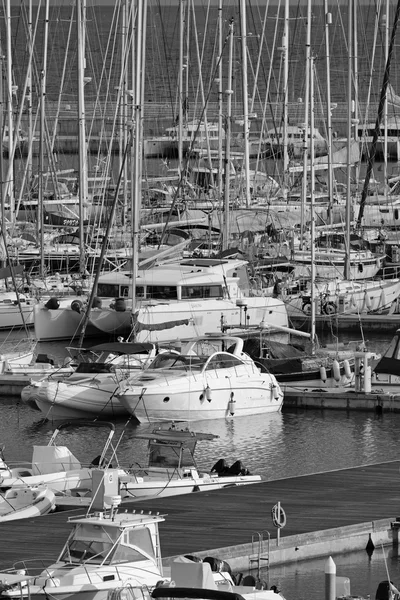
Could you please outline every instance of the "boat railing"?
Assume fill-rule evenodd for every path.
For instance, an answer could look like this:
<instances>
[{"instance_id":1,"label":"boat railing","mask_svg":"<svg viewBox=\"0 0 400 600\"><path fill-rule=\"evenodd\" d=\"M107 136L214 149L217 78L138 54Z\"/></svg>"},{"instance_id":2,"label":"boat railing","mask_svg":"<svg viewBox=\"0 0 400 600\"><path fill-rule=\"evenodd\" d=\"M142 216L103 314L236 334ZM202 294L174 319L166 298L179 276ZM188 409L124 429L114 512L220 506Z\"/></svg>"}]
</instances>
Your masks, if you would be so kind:
<instances>
[{"instance_id":1,"label":"boat railing","mask_svg":"<svg viewBox=\"0 0 400 600\"><path fill-rule=\"evenodd\" d=\"M8 571L3 571L5 572L22 574L21 571L24 571L27 576L32 577L36 577L43 573L48 567L48 560L46 561L43 559L35 558L33 559L26 559L18 561L14 563L12 568Z\"/></svg>"}]
</instances>

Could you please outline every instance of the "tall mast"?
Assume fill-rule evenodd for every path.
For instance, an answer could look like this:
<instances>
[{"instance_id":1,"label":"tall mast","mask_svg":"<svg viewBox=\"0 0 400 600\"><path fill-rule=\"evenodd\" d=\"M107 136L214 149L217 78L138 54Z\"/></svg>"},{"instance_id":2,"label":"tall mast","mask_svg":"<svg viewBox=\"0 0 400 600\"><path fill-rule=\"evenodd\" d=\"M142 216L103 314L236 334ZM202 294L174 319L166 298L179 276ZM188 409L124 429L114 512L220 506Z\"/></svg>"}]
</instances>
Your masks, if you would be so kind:
<instances>
[{"instance_id":1,"label":"tall mast","mask_svg":"<svg viewBox=\"0 0 400 600\"><path fill-rule=\"evenodd\" d=\"M226 132L225 141L226 145L225 150L224 166L225 183L224 196L223 229L223 242L222 246L223 250L228 248L230 233L229 206L230 186L230 147L232 112L232 97L233 93L232 84L233 43L233 39L234 25L232 19L229 26L229 52L228 69L227 84L228 88L225 92L227 96L226 127Z\"/></svg>"},{"instance_id":2,"label":"tall mast","mask_svg":"<svg viewBox=\"0 0 400 600\"><path fill-rule=\"evenodd\" d=\"M344 275L344 279L350 280L350 232L351 210L351 156L352 134L352 124L351 120L352 110L352 79L353 59L352 55L353 49L353 0L349 0L348 5L348 87L347 91L348 97L348 104L347 108L348 112L347 117L347 174L346 203L346 219L345 254Z\"/></svg>"},{"instance_id":3,"label":"tall mast","mask_svg":"<svg viewBox=\"0 0 400 600\"><path fill-rule=\"evenodd\" d=\"M26 95L28 119L28 148L31 147L33 135L33 119L32 96L32 62L30 57L28 65L27 76L27 90ZM28 13L28 41L29 57L33 56L33 34L32 11L32 0L29 0ZM28 151L27 168L27 176L29 184L32 180L33 167L32 166L32 152Z\"/></svg>"},{"instance_id":4,"label":"tall mast","mask_svg":"<svg viewBox=\"0 0 400 600\"><path fill-rule=\"evenodd\" d=\"M247 64L247 32L246 9L246 0L240 0L241 39L242 67L242 86L243 108L244 147L244 155L245 191L246 207L249 208L250 204L250 188L249 173L250 169L249 156L249 125L248 102Z\"/></svg>"},{"instance_id":5,"label":"tall mast","mask_svg":"<svg viewBox=\"0 0 400 600\"><path fill-rule=\"evenodd\" d=\"M45 7L44 42L43 64L40 83L40 127L39 150L39 170L38 217L38 228L39 246L41 250L41 264L40 271L43 276L45 271L43 248L44 246L44 161L44 147L45 125L45 105L47 77L48 34L49 14L49 0L46 0Z\"/></svg>"},{"instance_id":6,"label":"tall mast","mask_svg":"<svg viewBox=\"0 0 400 600\"><path fill-rule=\"evenodd\" d=\"M218 66L218 141L218 200L221 202L223 190L223 179L222 175L223 169L223 134L222 136L223 128L223 83L222 79L223 75L222 66L222 57L223 43L222 36L223 30L222 7L222 0L219 0L218 13L218 55L219 59Z\"/></svg>"},{"instance_id":7,"label":"tall mast","mask_svg":"<svg viewBox=\"0 0 400 600\"><path fill-rule=\"evenodd\" d=\"M307 203L308 166L309 141L311 134L309 124L309 111L310 107L309 103L310 91L310 69L311 47L311 0L308 0L307 7L306 54L306 69L305 92L305 111L303 147L303 171L302 192L301 211L300 234L301 249L303 247L304 237L304 231L305 211ZM311 159L312 161L313 156L310 150ZM311 246L314 242L313 238L311 240Z\"/></svg>"},{"instance_id":8,"label":"tall mast","mask_svg":"<svg viewBox=\"0 0 400 600\"><path fill-rule=\"evenodd\" d=\"M359 211L357 219L357 227L360 227L362 222L366 200L368 192L369 184L375 158L377 144L380 134L381 123L383 114L390 74L391 62L398 23L400 16L400 0L398 0L391 34L385 71L381 90L377 116L373 133L370 152L368 158L368 164L361 197Z\"/></svg>"},{"instance_id":9,"label":"tall mast","mask_svg":"<svg viewBox=\"0 0 400 600\"><path fill-rule=\"evenodd\" d=\"M135 35L132 44L132 111L133 139L131 157L131 208L132 256L132 308L134 310L136 294L136 282L138 273L139 253L140 217L142 186L142 157L143 135L143 104L144 98L145 64L146 27L147 7L147 0L136 0L136 22Z\"/></svg>"},{"instance_id":10,"label":"tall mast","mask_svg":"<svg viewBox=\"0 0 400 600\"><path fill-rule=\"evenodd\" d=\"M178 167L180 176L182 175L183 163L183 104L184 100L183 83L183 46L184 30L185 8L185 0L180 0L180 9L179 14L180 18L179 25L179 50L178 95Z\"/></svg>"},{"instance_id":11,"label":"tall mast","mask_svg":"<svg viewBox=\"0 0 400 600\"><path fill-rule=\"evenodd\" d=\"M333 169L332 165L333 161L332 145L333 141L332 137L332 118L331 95L330 66L330 41L329 30L332 20L332 16L328 8L328 0L324 0L325 18L325 34L326 76L326 92L327 96L326 105L327 132L328 180L328 202L330 218L332 224L333 195Z\"/></svg>"},{"instance_id":12,"label":"tall mast","mask_svg":"<svg viewBox=\"0 0 400 600\"><path fill-rule=\"evenodd\" d=\"M10 201L10 219L12 223L15 217L14 182L14 168L13 135L14 131L13 124L12 98L13 96L12 73L12 61L11 32L11 13L10 0L6 0L6 49L7 85L7 111L8 133L8 147L9 163L7 179L8 183L8 194Z\"/></svg>"},{"instance_id":13,"label":"tall mast","mask_svg":"<svg viewBox=\"0 0 400 600\"><path fill-rule=\"evenodd\" d=\"M388 149L388 105L387 98L385 95L384 110L384 141L383 164L383 179L385 184L384 188L385 192L385 196L387 199L387 191L388 169L387 159ZM389 10L390 12L389 0L386 0L386 7L385 30L385 61L387 64L389 49Z\"/></svg>"},{"instance_id":14,"label":"tall mast","mask_svg":"<svg viewBox=\"0 0 400 600\"><path fill-rule=\"evenodd\" d=\"M78 174L79 188L79 230L80 252L80 272L82 275L85 271L85 251L84 228L85 208L88 198L88 184L87 161L86 136L86 124L84 94L85 76L85 41L86 19L86 0L77 0L77 36L78 50L77 54L78 58L78 137L79 159L79 170Z\"/></svg>"},{"instance_id":15,"label":"tall mast","mask_svg":"<svg viewBox=\"0 0 400 600\"><path fill-rule=\"evenodd\" d=\"M309 59L310 83L310 159L311 163L310 176L310 200L311 222L311 306L311 333L312 353L315 353L316 343L316 318L315 314L316 310L314 298L314 286L316 273L315 266L315 246L314 242L315 238L315 208L314 204L315 188L314 152L314 58L310 55ZM308 0L310 6L312 0Z\"/></svg>"},{"instance_id":16,"label":"tall mast","mask_svg":"<svg viewBox=\"0 0 400 600\"><path fill-rule=\"evenodd\" d=\"M289 164L288 153L288 76L288 63L289 59L288 55L289 47L289 0L285 0L284 15L284 30L282 42L282 50L284 58L283 89L283 170L283 199L286 200L288 192L288 168Z\"/></svg>"}]
</instances>

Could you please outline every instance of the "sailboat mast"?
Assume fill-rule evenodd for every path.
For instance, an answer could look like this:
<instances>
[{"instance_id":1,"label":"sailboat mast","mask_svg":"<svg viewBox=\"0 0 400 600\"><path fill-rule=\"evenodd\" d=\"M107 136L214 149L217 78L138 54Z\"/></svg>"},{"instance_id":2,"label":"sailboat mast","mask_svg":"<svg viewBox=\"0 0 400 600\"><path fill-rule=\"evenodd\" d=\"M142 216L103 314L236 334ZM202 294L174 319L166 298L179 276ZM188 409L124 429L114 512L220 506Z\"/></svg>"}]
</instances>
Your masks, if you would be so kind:
<instances>
[{"instance_id":1,"label":"sailboat mast","mask_svg":"<svg viewBox=\"0 0 400 600\"><path fill-rule=\"evenodd\" d=\"M386 200L387 198L387 187L386 185L388 177L388 163L387 159L388 151L388 106L387 97L385 97L384 108L384 140L383 163L383 178L385 185L384 187ZM389 44L389 12L390 8L389 4L389 0L386 0L385 37L385 61L387 62L388 58Z\"/></svg>"},{"instance_id":2,"label":"sailboat mast","mask_svg":"<svg viewBox=\"0 0 400 600\"><path fill-rule=\"evenodd\" d=\"M249 208L251 202L250 195L250 186L249 173L250 169L249 152L249 125L248 102L247 56L247 31L246 8L246 0L240 0L241 41L242 65L242 86L243 108L244 149L244 167L245 179L244 183L245 187L245 194L246 208Z\"/></svg>"},{"instance_id":3,"label":"sailboat mast","mask_svg":"<svg viewBox=\"0 0 400 600\"><path fill-rule=\"evenodd\" d=\"M7 105L8 137L8 146L9 164L7 182L8 180L8 193L10 200L10 221L13 222L15 218L14 181L14 163L13 140L13 134L14 130L13 125L12 96L13 98L12 71L11 23L11 11L10 0L6 0L6 31L7 81Z\"/></svg>"},{"instance_id":4,"label":"sailboat mast","mask_svg":"<svg viewBox=\"0 0 400 600\"><path fill-rule=\"evenodd\" d=\"M311 163L310 176L310 199L311 221L311 286L311 335L312 353L315 353L316 341L316 309L314 295L315 289L314 287L316 275L315 260L315 205L314 201L315 195L315 181L314 158L314 57L310 55L309 60L310 95L310 159ZM311 6L311 0L308 0L308 1Z\"/></svg>"},{"instance_id":5,"label":"sailboat mast","mask_svg":"<svg viewBox=\"0 0 400 600\"><path fill-rule=\"evenodd\" d=\"M366 200L368 193L369 183L375 159L377 144L380 134L380 130L389 80L391 64L395 40L400 13L400 0L398 0L391 35L383 81L378 108L378 113L372 138L371 147L368 159L367 169L362 192L357 222L357 227L360 227L362 222Z\"/></svg>"},{"instance_id":6,"label":"sailboat mast","mask_svg":"<svg viewBox=\"0 0 400 600\"><path fill-rule=\"evenodd\" d=\"M332 20L332 16L328 8L328 0L324 0L325 20L325 55L326 73L326 92L327 96L326 105L327 131L328 183L328 202L330 223L334 222L332 213L333 205L333 157L332 146L333 142L332 135L332 118L331 95L330 66L330 41L329 30Z\"/></svg>"},{"instance_id":7,"label":"sailboat mast","mask_svg":"<svg viewBox=\"0 0 400 600\"><path fill-rule=\"evenodd\" d=\"M133 138L131 158L131 221L132 243L132 283L131 287L132 299L132 306L134 310L136 294L136 282L138 273L139 253L140 219L142 184L142 157L143 135L143 112L145 69L146 20L147 14L147 0L137 0L136 9L136 22L135 35L132 44L132 89L133 93L132 102L133 112L132 116L133 130Z\"/></svg>"},{"instance_id":8,"label":"sailboat mast","mask_svg":"<svg viewBox=\"0 0 400 600\"><path fill-rule=\"evenodd\" d=\"M85 251L84 228L84 222L85 212L84 207L88 199L88 184L87 161L86 138L86 124L84 94L85 52L86 7L86 0L77 0L77 38L78 50L77 54L78 60L78 132L79 166L78 178L79 186L79 232L80 254L80 272L82 275L85 271Z\"/></svg>"},{"instance_id":9,"label":"sailboat mast","mask_svg":"<svg viewBox=\"0 0 400 600\"><path fill-rule=\"evenodd\" d=\"M289 58L288 54L289 48L289 0L285 0L284 11L284 30L282 42L282 50L284 58L283 79L283 186L282 195L284 200L287 200L288 188L288 169L289 165L288 148L288 80Z\"/></svg>"},{"instance_id":10,"label":"sailboat mast","mask_svg":"<svg viewBox=\"0 0 400 600\"><path fill-rule=\"evenodd\" d=\"M184 99L183 86L183 48L184 30L185 8L185 0L180 0L180 9L179 14L180 18L179 25L179 57L178 90L178 163L179 175L182 176L183 164L183 103Z\"/></svg>"},{"instance_id":11,"label":"sailboat mast","mask_svg":"<svg viewBox=\"0 0 400 600\"><path fill-rule=\"evenodd\" d=\"M46 0L45 7L44 42L43 64L40 82L41 87L40 92L40 129L39 152L39 174L38 213L38 230L39 245L41 252L41 262L40 271L43 277L45 272L44 257L43 251L44 245L44 147L45 125L45 104L47 80L48 33L49 15L49 0Z\"/></svg>"},{"instance_id":12,"label":"sailboat mast","mask_svg":"<svg viewBox=\"0 0 400 600\"><path fill-rule=\"evenodd\" d=\"M353 4L354 0L349 0L348 5L348 87L347 91L348 95L347 118L347 168L346 181L347 185L346 190L346 217L345 221L346 225L345 247L344 279L350 280L350 233L351 211L351 155L352 133L352 124L351 120L352 108L352 81L353 59L352 55L353 49Z\"/></svg>"},{"instance_id":13,"label":"sailboat mast","mask_svg":"<svg viewBox=\"0 0 400 600\"><path fill-rule=\"evenodd\" d=\"M231 131L232 109L232 97L233 93L232 84L233 43L234 24L232 19L229 25L229 48L228 71L227 84L228 88L226 91L227 98L226 125L225 147L224 170L225 179L224 198L223 229L223 236L222 247L224 251L228 248L230 233L229 202L230 198L230 151Z\"/></svg>"},{"instance_id":14,"label":"sailboat mast","mask_svg":"<svg viewBox=\"0 0 400 600\"><path fill-rule=\"evenodd\" d=\"M305 92L305 118L303 132L303 171L302 192L300 230L300 240L301 248L303 247L305 232L304 233L305 223L305 214L307 203L308 164L309 140L310 131L309 130L309 116L310 76L311 40L311 0L308 0L307 7L307 19L306 42L306 69ZM311 245L315 244L313 236L311 239ZM312 161L313 156L310 151ZM311 213L311 220L313 216Z\"/></svg>"},{"instance_id":15,"label":"sailboat mast","mask_svg":"<svg viewBox=\"0 0 400 600\"><path fill-rule=\"evenodd\" d=\"M223 75L222 64L222 59L223 41L222 39L223 29L222 0L219 0L218 13L218 75L218 142L218 200L221 201L223 192L223 179L222 175L223 171L223 95L223 83L222 79Z\"/></svg>"},{"instance_id":16,"label":"sailboat mast","mask_svg":"<svg viewBox=\"0 0 400 600\"><path fill-rule=\"evenodd\" d=\"M27 72L27 90L26 95L28 119L28 147L31 146L33 135L33 118L32 95L32 61L29 60ZM29 57L33 56L33 28L32 5L32 0L29 0L28 13L28 47ZM29 184L32 180L33 169L32 160L32 152L28 152L27 167L27 176Z\"/></svg>"}]
</instances>

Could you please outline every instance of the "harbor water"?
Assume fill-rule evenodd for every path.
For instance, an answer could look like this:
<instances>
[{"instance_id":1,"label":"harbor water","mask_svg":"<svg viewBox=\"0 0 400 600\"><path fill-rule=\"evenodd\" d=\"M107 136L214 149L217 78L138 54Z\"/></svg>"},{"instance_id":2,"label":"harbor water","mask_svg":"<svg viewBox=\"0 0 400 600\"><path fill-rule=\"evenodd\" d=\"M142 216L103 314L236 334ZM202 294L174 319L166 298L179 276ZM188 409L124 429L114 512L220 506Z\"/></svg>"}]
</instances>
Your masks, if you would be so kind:
<instances>
[{"instance_id":1,"label":"harbor water","mask_svg":"<svg viewBox=\"0 0 400 600\"><path fill-rule=\"evenodd\" d=\"M253 473L259 473L263 480L272 480L395 460L399 459L399 443L400 415L317 410L295 411L284 410L278 414L191 423L192 430L212 433L219 436L215 440L200 442L195 453L199 468L208 471L219 458L224 458L231 464L238 459ZM53 423L43 420L41 413L22 404L14 398L6 398L0 401L0 440L7 462L31 461L33 445L47 443L55 427ZM374 598L378 583L386 578L386 564L392 580L400 586L400 560L391 555L391 548L376 548L371 557L365 552L336 556L337 574L350 578L352 595ZM287 600L320 600L324 598L325 558L276 567L270 565L269 574L264 570L260 576L279 587ZM146 460L146 441L138 439L137 434L147 427L125 418L115 423L116 429L115 442L118 446L117 455L121 464L133 466ZM97 430L74 426L59 438L59 443L64 443L83 461L97 457L109 431L103 426ZM400 515L400 499L394 498L391 515L377 515L377 518ZM265 531L270 525L270 516L267 511ZM227 519L235 526L234 515L227 515ZM271 497L271 507L279 499ZM255 532L249 530L249 542ZM275 538L275 532L271 531L271 537ZM391 490L382 490L383 495Z\"/></svg>"}]
</instances>

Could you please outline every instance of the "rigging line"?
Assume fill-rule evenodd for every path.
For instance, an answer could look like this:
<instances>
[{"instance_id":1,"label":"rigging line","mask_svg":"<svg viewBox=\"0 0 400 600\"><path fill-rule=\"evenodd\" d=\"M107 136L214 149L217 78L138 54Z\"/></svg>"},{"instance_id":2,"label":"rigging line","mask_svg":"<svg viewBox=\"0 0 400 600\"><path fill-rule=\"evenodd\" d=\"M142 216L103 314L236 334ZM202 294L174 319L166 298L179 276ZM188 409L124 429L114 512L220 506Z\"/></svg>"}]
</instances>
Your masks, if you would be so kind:
<instances>
[{"instance_id":1,"label":"rigging line","mask_svg":"<svg viewBox=\"0 0 400 600\"><path fill-rule=\"evenodd\" d=\"M125 163L133 142L133 131L131 131L125 149L117 183L115 188L114 197L110 213L108 217L108 221L100 254L96 273L91 292L84 315L79 338L80 346L82 346L87 325L89 321L91 308L92 308L94 298L97 291L97 285L105 255L109 236L113 222L118 200L119 191L124 170Z\"/></svg>"},{"instance_id":2,"label":"rigging line","mask_svg":"<svg viewBox=\"0 0 400 600\"><path fill-rule=\"evenodd\" d=\"M178 201L178 195L183 185L187 168L194 146L195 142L207 105L211 92L211 88L207 95L205 101L205 105L201 112L197 127L195 131L186 155L183 167L175 191L167 218L162 232L160 238L158 249L162 244L174 209ZM222 51L215 66L213 80L217 77L219 65L221 61L224 50L228 43L230 33L228 33L225 38L222 48Z\"/></svg>"},{"instance_id":3,"label":"rigging line","mask_svg":"<svg viewBox=\"0 0 400 600\"><path fill-rule=\"evenodd\" d=\"M357 227L360 227L363 218L364 210L368 193L369 184L373 168L377 148L377 144L380 133L380 124L382 120L386 99L387 89L389 81L390 69L398 23L400 16L400 0L398 0L394 19L386 64L378 109L378 113L375 124L371 146L370 155L368 159L368 165L361 197L357 222Z\"/></svg>"}]
</instances>

